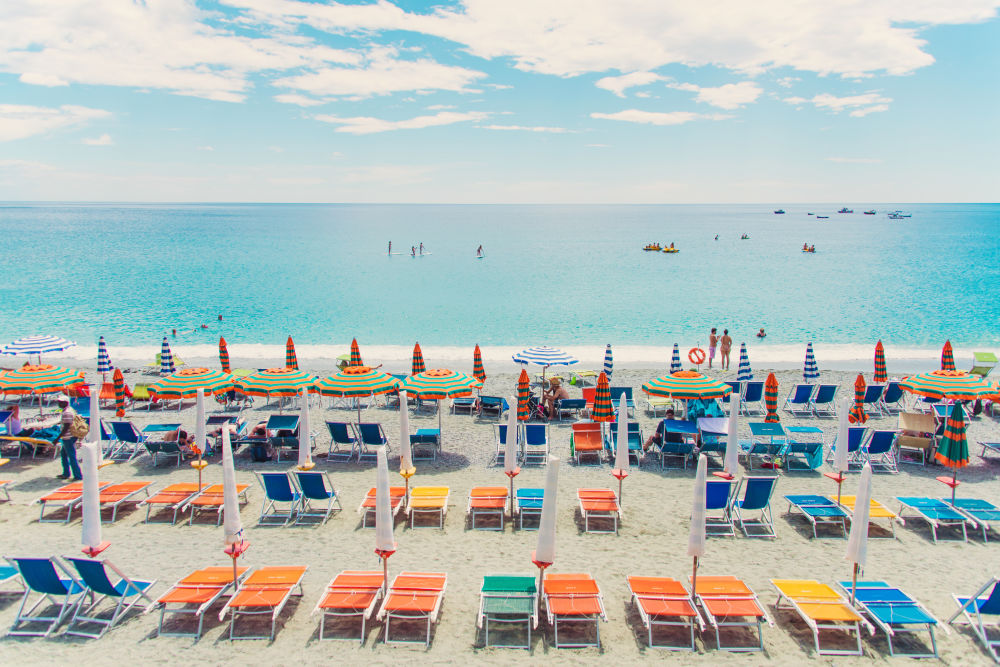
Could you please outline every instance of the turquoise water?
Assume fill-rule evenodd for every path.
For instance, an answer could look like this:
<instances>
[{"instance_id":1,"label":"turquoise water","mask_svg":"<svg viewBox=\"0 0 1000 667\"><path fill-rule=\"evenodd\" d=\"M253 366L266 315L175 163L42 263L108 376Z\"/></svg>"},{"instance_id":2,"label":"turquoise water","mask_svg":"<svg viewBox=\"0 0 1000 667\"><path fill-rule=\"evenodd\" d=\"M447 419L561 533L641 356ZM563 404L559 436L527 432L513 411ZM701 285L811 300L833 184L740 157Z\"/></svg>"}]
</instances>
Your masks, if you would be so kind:
<instances>
[{"instance_id":1,"label":"turquoise water","mask_svg":"<svg viewBox=\"0 0 1000 667\"><path fill-rule=\"evenodd\" d=\"M5 241L0 341L36 333L52 333L90 344L103 334L112 345L153 344L176 327L187 344L214 343L221 332L231 342L280 344L290 332L299 344L322 344L356 337L370 344L484 345L589 344L667 345L679 338L705 337L709 326L728 327L738 342L766 326L769 343L811 340L836 344L884 339L898 345L939 346L946 336L956 345L999 344L1000 204L854 205L854 215L836 214L837 205L784 206L784 216L763 205L632 206L238 205L25 205L0 206L0 233ZM672 255L641 251L652 240L675 244L682 252ZM887 220L886 210L903 209L914 216L904 221ZM408 249L422 241L430 255L413 259ZM387 241L407 255L386 256ZM815 255L799 251L805 241L817 247ZM479 243L487 250L485 260L474 257ZM862 208L878 208L878 216L861 215ZM831 218L818 221L809 211Z\"/></svg>"}]
</instances>

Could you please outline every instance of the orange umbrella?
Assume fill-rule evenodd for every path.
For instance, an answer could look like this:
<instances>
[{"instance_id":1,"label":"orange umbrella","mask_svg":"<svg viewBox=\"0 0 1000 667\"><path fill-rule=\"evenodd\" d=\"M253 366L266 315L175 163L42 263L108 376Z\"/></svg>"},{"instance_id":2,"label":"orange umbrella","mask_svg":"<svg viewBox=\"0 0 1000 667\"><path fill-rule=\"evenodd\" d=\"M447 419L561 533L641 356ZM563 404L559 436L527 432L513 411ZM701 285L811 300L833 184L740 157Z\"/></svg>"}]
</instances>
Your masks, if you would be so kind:
<instances>
[{"instance_id":1,"label":"orange umbrella","mask_svg":"<svg viewBox=\"0 0 1000 667\"><path fill-rule=\"evenodd\" d=\"M873 381L877 384L883 384L887 382L887 374L884 351L882 342L879 340L876 345L875 349L874 366L874 372Z\"/></svg>"},{"instance_id":2,"label":"orange umbrella","mask_svg":"<svg viewBox=\"0 0 1000 667\"><path fill-rule=\"evenodd\" d=\"M116 368L113 375L113 380L116 408L116 417L122 418L125 413L125 381L122 373L120 369Z\"/></svg>"},{"instance_id":3,"label":"orange umbrella","mask_svg":"<svg viewBox=\"0 0 1000 667\"><path fill-rule=\"evenodd\" d=\"M349 366L363 366L363 364L358 344L356 338L353 338L350 347L350 355Z\"/></svg>"},{"instance_id":4,"label":"orange umbrella","mask_svg":"<svg viewBox=\"0 0 1000 667\"><path fill-rule=\"evenodd\" d=\"M298 365L294 343L292 337L288 336L286 343L286 367L298 370Z\"/></svg>"},{"instance_id":5,"label":"orange umbrella","mask_svg":"<svg viewBox=\"0 0 1000 667\"><path fill-rule=\"evenodd\" d=\"M773 371L768 376L765 382L764 389L764 396L767 413L764 421L767 423L778 423L780 420L777 409L778 383Z\"/></svg>"},{"instance_id":6,"label":"orange umbrella","mask_svg":"<svg viewBox=\"0 0 1000 667\"><path fill-rule=\"evenodd\" d=\"M227 344L224 338L220 336L219 343L219 356L221 368L223 373L231 373L230 362Z\"/></svg>"},{"instance_id":7,"label":"orange umbrella","mask_svg":"<svg viewBox=\"0 0 1000 667\"><path fill-rule=\"evenodd\" d=\"M411 369L411 375L416 375L426 371L426 367L419 343L417 342L414 347L412 356Z\"/></svg>"},{"instance_id":8,"label":"orange umbrella","mask_svg":"<svg viewBox=\"0 0 1000 667\"><path fill-rule=\"evenodd\" d=\"M530 419L530 414L528 404L530 393L530 379L525 369L523 367L518 380L517 389L518 404L517 407L517 418L521 421L526 421Z\"/></svg>"},{"instance_id":9,"label":"orange umbrella","mask_svg":"<svg viewBox=\"0 0 1000 667\"><path fill-rule=\"evenodd\" d=\"M855 390L854 405L850 411L848 419L852 423L864 424L868 419L863 406L866 389L866 384L862 374L859 373L855 383Z\"/></svg>"},{"instance_id":10,"label":"orange umbrella","mask_svg":"<svg viewBox=\"0 0 1000 667\"><path fill-rule=\"evenodd\" d=\"M477 343L474 350L474 361L473 376L482 382L485 382L487 378L484 367L480 348Z\"/></svg>"},{"instance_id":11,"label":"orange umbrella","mask_svg":"<svg viewBox=\"0 0 1000 667\"><path fill-rule=\"evenodd\" d=\"M591 416L591 420L595 422L609 422L614 420L614 413L610 393L609 382L606 374L602 371L599 376L596 386L594 403L592 409Z\"/></svg>"},{"instance_id":12,"label":"orange umbrella","mask_svg":"<svg viewBox=\"0 0 1000 667\"><path fill-rule=\"evenodd\" d=\"M950 371L955 371L956 369L954 361L952 345L947 339L942 350L941 361L941 370Z\"/></svg>"}]
</instances>

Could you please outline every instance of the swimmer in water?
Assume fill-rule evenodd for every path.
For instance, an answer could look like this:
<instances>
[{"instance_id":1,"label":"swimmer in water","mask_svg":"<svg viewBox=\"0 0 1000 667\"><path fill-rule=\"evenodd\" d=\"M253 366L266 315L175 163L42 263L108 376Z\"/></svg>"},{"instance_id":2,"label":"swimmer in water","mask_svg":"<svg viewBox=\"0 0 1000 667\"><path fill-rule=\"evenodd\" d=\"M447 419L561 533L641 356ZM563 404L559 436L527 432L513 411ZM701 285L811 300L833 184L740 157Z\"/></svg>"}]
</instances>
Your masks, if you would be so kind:
<instances>
[{"instance_id":1,"label":"swimmer in water","mask_svg":"<svg viewBox=\"0 0 1000 667\"><path fill-rule=\"evenodd\" d=\"M391 255L392 253L392 243L390 240L388 243L388 254Z\"/></svg>"},{"instance_id":2,"label":"swimmer in water","mask_svg":"<svg viewBox=\"0 0 1000 667\"><path fill-rule=\"evenodd\" d=\"M420 255L423 255L424 253L424 246L422 242L421 242L419 246L419 251Z\"/></svg>"},{"instance_id":3,"label":"swimmer in water","mask_svg":"<svg viewBox=\"0 0 1000 667\"><path fill-rule=\"evenodd\" d=\"M415 246L411 246L411 256L415 257L416 255L416 248Z\"/></svg>"},{"instance_id":4,"label":"swimmer in water","mask_svg":"<svg viewBox=\"0 0 1000 667\"><path fill-rule=\"evenodd\" d=\"M719 240L719 235L717 235L719 234L715 235L715 239L716 241Z\"/></svg>"},{"instance_id":5,"label":"swimmer in water","mask_svg":"<svg viewBox=\"0 0 1000 667\"><path fill-rule=\"evenodd\" d=\"M481 245L479 245L477 249L477 257L482 257L483 255L483 246Z\"/></svg>"}]
</instances>

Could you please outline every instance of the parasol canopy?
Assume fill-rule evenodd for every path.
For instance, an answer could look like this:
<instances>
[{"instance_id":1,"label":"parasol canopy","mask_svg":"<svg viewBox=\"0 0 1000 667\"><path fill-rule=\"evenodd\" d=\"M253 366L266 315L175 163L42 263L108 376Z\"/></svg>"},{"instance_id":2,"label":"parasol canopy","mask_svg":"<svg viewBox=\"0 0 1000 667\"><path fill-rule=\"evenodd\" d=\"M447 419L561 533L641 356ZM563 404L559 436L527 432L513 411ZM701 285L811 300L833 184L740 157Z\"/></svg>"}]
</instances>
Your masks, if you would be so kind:
<instances>
[{"instance_id":1,"label":"parasol canopy","mask_svg":"<svg viewBox=\"0 0 1000 667\"><path fill-rule=\"evenodd\" d=\"M935 454L935 459L944 466L955 468L966 467L969 462L969 452L963 406L957 403L953 407L952 411L946 422L943 436Z\"/></svg>"},{"instance_id":2,"label":"parasol canopy","mask_svg":"<svg viewBox=\"0 0 1000 667\"><path fill-rule=\"evenodd\" d=\"M946 340L942 350L941 359L941 370L948 371L955 371L956 369L954 361L953 350L950 340Z\"/></svg>"},{"instance_id":3,"label":"parasol canopy","mask_svg":"<svg viewBox=\"0 0 1000 667\"><path fill-rule=\"evenodd\" d=\"M100 336L98 343L97 362L97 372L104 374L111 371L113 369L107 348L106 342L103 336Z\"/></svg>"},{"instance_id":4,"label":"parasol canopy","mask_svg":"<svg viewBox=\"0 0 1000 667\"><path fill-rule=\"evenodd\" d=\"M607 343L604 359L603 371L606 375L609 381L612 379L613 369L613 356L611 344Z\"/></svg>"},{"instance_id":5,"label":"parasol canopy","mask_svg":"<svg viewBox=\"0 0 1000 667\"><path fill-rule=\"evenodd\" d=\"M970 374L964 371L956 371L936 370L908 377L899 384L901 388L911 393L929 398L959 400L973 400L998 393L995 389L980 376Z\"/></svg>"},{"instance_id":6,"label":"parasol canopy","mask_svg":"<svg viewBox=\"0 0 1000 667\"><path fill-rule=\"evenodd\" d=\"M849 419L850 423L863 424L869 419L864 409L864 401L866 390L866 384L864 380L863 375L859 373L854 384L855 389L854 402L849 414Z\"/></svg>"},{"instance_id":7,"label":"parasol canopy","mask_svg":"<svg viewBox=\"0 0 1000 667\"><path fill-rule=\"evenodd\" d=\"M473 371L473 377L485 383L487 376L484 367L480 347L477 343L474 350Z\"/></svg>"},{"instance_id":8,"label":"parasol canopy","mask_svg":"<svg viewBox=\"0 0 1000 667\"><path fill-rule=\"evenodd\" d=\"M159 399L176 399L191 398L195 396L198 389L203 389L206 393L219 394L231 390L233 386L233 380L231 376L222 372L201 367L194 367L180 370L151 384L149 388L150 394Z\"/></svg>"},{"instance_id":9,"label":"parasol canopy","mask_svg":"<svg viewBox=\"0 0 1000 667\"><path fill-rule=\"evenodd\" d=\"M820 374L818 369L813 351L812 343L808 341L807 346L804 364L803 377L806 382L809 383L819 378Z\"/></svg>"},{"instance_id":10,"label":"parasol canopy","mask_svg":"<svg viewBox=\"0 0 1000 667\"><path fill-rule=\"evenodd\" d=\"M350 347L350 351L349 366L362 366L364 365L362 360L358 344L356 338L353 338Z\"/></svg>"},{"instance_id":11,"label":"parasol canopy","mask_svg":"<svg viewBox=\"0 0 1000 667\"><path fill-rule=\"evenodd\" d=\"M766 411L765 423L778 423L780 420L777 410L778 382L773 372L768 375L765 382L764 389L764 396Z\"/></svg>"},{"instance_id":12,"label":"parasol canopy","mask_svg":"<svg viewBox=\"0 0 1000 667\"><path fill-rule=\"evenodd\" d=\"M83 372L66 367L55 366L50 364L39 364L37 365L25 365L16 369L0 372L0 392L11 394L37 394L66 391L69 387L73 387L84 382Z\"/></svg>"},{"instance_id":13,"label":"parasol canopy","mask_svg":"<svg viewBox=\"0 0 1000 667\"><path fill-rule=\"evenodd\" d=\"M338 373L316 381L315 387L323 396L346 397L360 397L390 393L397 390L401 386L401 381L381 371L365 366L348 366Z\"/></svg>"},{"instance_id":14,"label":"parasol canopy","mask_svg":"<svg viewBox=\"0 0 1000 667\"><path fill-rule=\"evenodd\" d=\"M164 336L161 343L160 364L160 371L161 375L169 375L175 371L175 366L170 347L166 336Z\"/></svg>"},{"instance_id":15,"label":"parasol canopy","mask_svg":"<svg viewBox=\"0 0 1000 667\"><path fill-rule=\"evenodd\" d=\"M431 369L410 377L403 381L401 388L406 390L409 394L424 399L441 399L453 397L469 396L474 389L481 388L482 382L465 374L446 369Z\"/></svg>"},{"instance_id":16,"label":"parasol canopy","mask_svg":"<svg viewBox=\"0 0 1000 667\"><path fill-rule=\"evenodd\" d=\"M252 373L235 381L234 386L237 391L245 395L267 397L289 397L297 395L303 388L312 390L315 382L315 377L300 370L288 368L269 368Z\"/></svg>"},{"instance_id":17,"label":"parasol canopy","mask_svg":"<svg viewBox=\"0 0 1000 667\"><path fill-rule=\"evenodd\" d=\"M875 349L874 364L874 371L873 382L876 384L882 384L886 383L888 379L885 359L884 348L880 339L876 345Z\"/></svg>"},{"instance_id":18,"label":"parasol canopy","mask_svg":"<svg viewBox=\"0 0 1000 667\"><path fill-rule=\"evenodd\" d=\"M737 377L737 381L745 382L746 381L752 381L753 375L748 356L746 343L745 342L740 345L740 353Z\"/></svg>"},{"instance_id":19,"label":"parasol canopy","mask_svg":"<svg viewBox=\"0 0 1000 667\"><path fill-rule=\"evenodd\" d=\"M286 341L286 354L285 365L287 368L298 369L298 363L293 338L289 335Z\"/></svg>"},{"instance_id":20,"label":"parasol canopy","mask_svg":"<svg viewBox=\"0 0 1000 667\"><path fill-rule=\"evenodd\" d=\"M115 398L116 417L122 418L125 414L126 390L125 381L121 369L115 369L113 376L113 382Z\"/></svg>"},{"instance_id":21,"label":"parasol canopy","mask_svg":"<svg viewBox=\"0 0 1000 667\"><path fill-rule=\"evenodd\" d=\"M602 372L599 376L596 386L594 402L591 412L591 420L595 422L609 422L614 420L614 412L610 392L609 382L607 376Z\"/></svg>"},{"instance_id":22,"label":"parasol canopy","mask_svg":"<svg viewBox=\"0 0 1000 667\"><path fill-rule=\"evenodd\" d=\"M43 335L34 335L20 338L10 343L0 350L0 354L13 355L39 355L39 364L41 363L40 358L42 353L61 351L77 345L76 343L57 336Z\"/></svg>"},{"instance_id":23,"label":"parasol canopy","mask_svg":"<svg viewBox=\"0 0 1000 667\"><path fill-rule=\"evenodd\" d=\"M425 371L426 367L425 363L419 343L418 341L414 346L412 355L411 370L411 375L416 375Z\"/></svg>"},{"instance_id":24,"label":"parasol canopy","mask_svg":"<svg viewBox=\"0 0 1000 667\"><path fill-rule=\"evenodd\" d=\"M650 395L686 400L697 399L723 398L732 392L732 387L720 381L695 371L678 371L678 372L652 380L642 385L643 391Z\"/></svg>"},{"instance_id":25,"label":"parasol canopy","mask_svg":"<svg viewBox=\"0 0 1000 667\"><path fill-rule=\"evenodd\" d=\"M223 373L231 373L230 360L227 344L224 338L220 336L219 343L219 357L221 368Z\"/></svg>"},{"instance_id":26,"label":"parasol canopy","mask_svg":"<svg viewBox=\"0 0 1000 667\"><path fill-rule=\"evenodd\" d=\"M517 384L517 418L521 421L526 421L530 419L529 401L530 395L530 379L526 370L522 367Z\"/></svg>"},{"instance_id":27,"label":"parasol canopy","mask_svg":"<svg viewBox=\"0 0 1000 667\"><path fill-rule=\"evenodd\" d=\"M680 358L678 343L674 343L672 352L671 356L670 369L670 374L683 370L683 367Z\"/></svg>"}]
</instances>

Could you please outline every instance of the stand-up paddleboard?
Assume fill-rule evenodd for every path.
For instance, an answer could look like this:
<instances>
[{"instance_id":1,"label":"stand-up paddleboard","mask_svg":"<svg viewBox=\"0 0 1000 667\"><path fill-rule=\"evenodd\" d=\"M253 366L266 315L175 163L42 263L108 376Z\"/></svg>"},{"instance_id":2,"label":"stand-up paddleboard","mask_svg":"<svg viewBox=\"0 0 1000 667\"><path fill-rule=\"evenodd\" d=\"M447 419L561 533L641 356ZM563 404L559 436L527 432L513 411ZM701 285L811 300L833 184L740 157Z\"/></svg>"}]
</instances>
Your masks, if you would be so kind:
<instances>
[{"instance_id":1,"label":"stand-up paddleboard","mask_svg":"<svg viewBox=\"0 0 1000 667\"><path fill-rule=\"evenodd\" d=\"M399 252L393 252L388 254L391 256L394 256L403 255L407 253Z\"/></svg>"}]
</instances>

